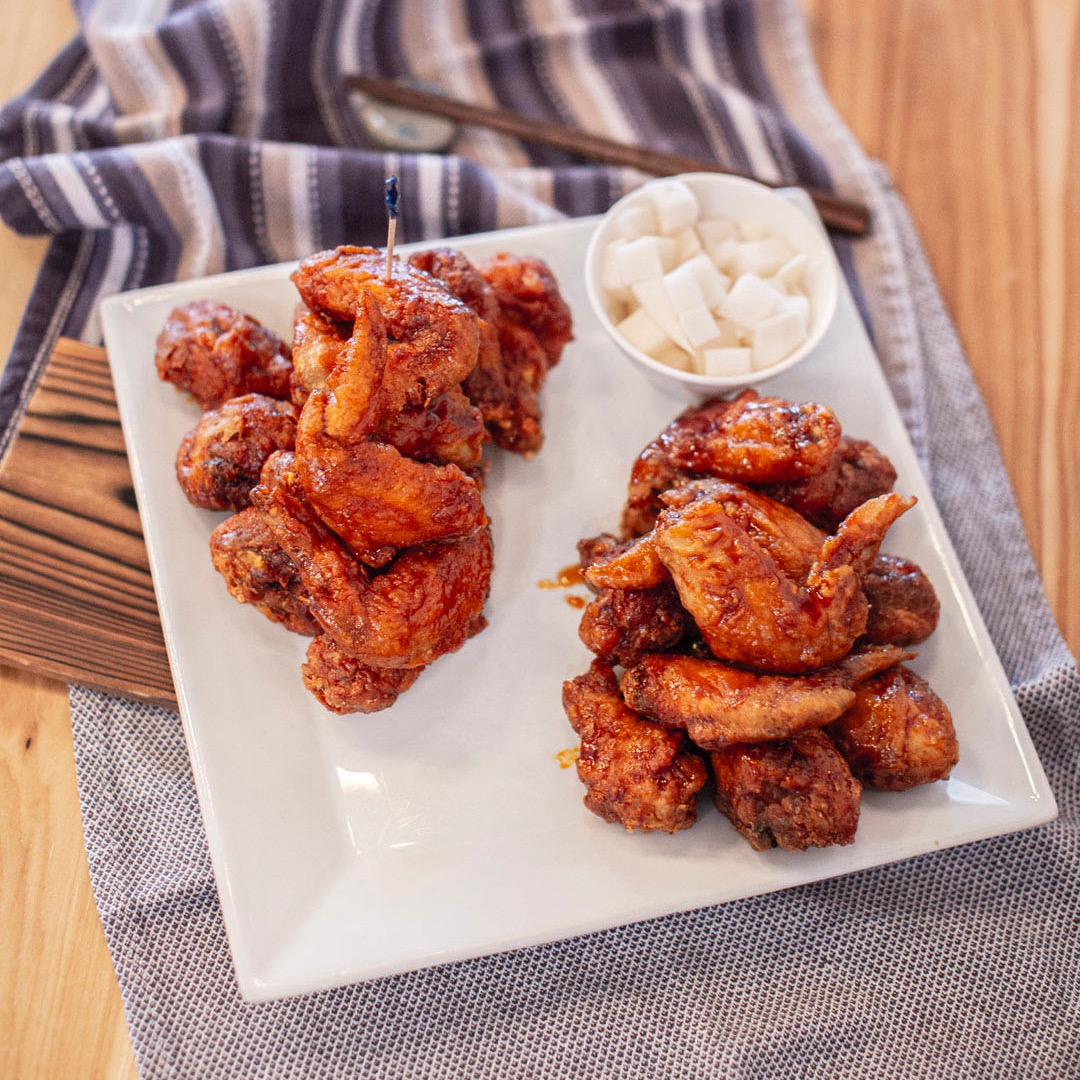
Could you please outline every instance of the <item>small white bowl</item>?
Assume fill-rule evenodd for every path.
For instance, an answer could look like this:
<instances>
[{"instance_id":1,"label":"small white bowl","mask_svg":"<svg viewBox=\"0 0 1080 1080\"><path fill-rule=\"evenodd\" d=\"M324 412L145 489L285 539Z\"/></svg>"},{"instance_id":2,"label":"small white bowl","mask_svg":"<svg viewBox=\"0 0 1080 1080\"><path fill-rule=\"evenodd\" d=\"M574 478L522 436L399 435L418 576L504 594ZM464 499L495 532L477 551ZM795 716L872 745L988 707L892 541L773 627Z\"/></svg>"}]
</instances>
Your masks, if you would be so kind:
<instances>
[{"instance_id":1,"label":"small white bowl","mask_svg":"<svg viewBox=\"0 0 1080 1080\"><path fill-rule=\"evenodd\" d=\"M681 370L660 362L626 341L617 331L608 297L600 279L606 245L616 236L616 215L623 209L649 199L645 185L627 194L610 208L592 235L585 257L585 280L588 298L599 321L621 351L642 368L656 382L700 397L755 385L791 369L813 352L833 321L838 297L839 269L830 244L820 223L812 219L802 207L765 185L747 179L714 173L694 173L673 177L689 186L707 215L723 214L737 221L764 221L773 233L807 258L804 282L810 305L809 333L804 342L782 360L743 375L709 376Z\"/></svg>"}]
</instances>

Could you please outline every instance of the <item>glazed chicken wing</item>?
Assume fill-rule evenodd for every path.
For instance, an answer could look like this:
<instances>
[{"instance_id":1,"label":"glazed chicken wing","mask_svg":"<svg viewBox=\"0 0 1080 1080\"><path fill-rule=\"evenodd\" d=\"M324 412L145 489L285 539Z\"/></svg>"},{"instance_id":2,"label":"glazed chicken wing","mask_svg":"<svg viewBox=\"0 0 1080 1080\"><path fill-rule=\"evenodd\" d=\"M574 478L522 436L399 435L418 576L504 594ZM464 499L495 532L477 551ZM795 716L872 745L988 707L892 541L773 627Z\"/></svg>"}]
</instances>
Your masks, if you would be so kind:
<instances>
[{"instance_id":1,"label":"glazed chicken wing","mask_svg":"<svg viewBox=\"0 0 1080 1080\"><path fill-rule=\"evenodd\" d=\"M298 412L290 402L256 394L249 394L228 400L220 406L206 411L196 426L184 436L179 448L175 465L178 482L190 502L199 507L214 510L240 510L250 505L250 491L258 481L263 464L274 451L294 448Z\"/></svg>"},{"instance_id":2,"label":"glazed chicken wing","mask_svg":"<svg viewBox=\"0 0 1080 1080\"><path fill-rule=\"evenodd\" d=\"M646 656L622 676L620 686L627 705L667 727L685 729L694 744L707 751L735 743L771 741L788 738L808 728L821 727L840 716L855 700L854 686L878 672L895 665L908 654L894 646L856 651L834 664L803 676L781 676L752 673L716 660L669 654Z\"/></svg>"},{"instance_id":3,"label":"glazed chicken wing","mask_svg":"<svg viewBox=\"0 0 1080 1080\"><path fill-rule=\"evenodd\" d=\"M410 668L372 667L344 651L328 635L320 635L311 642L301 672L304 685L329 710L339 714L376 712L390 707L402 693L413 685L424 669L420 667Z\"/></svg>"},{"instance_id":4,"label":"glazed chicken wing","mask_svg":"<svg viewBox=\"0 0 1080 1080\"><path fill-rule=\"evenodd\" d=\"M906 666L901 665L866 680L856 691L855 703L827 729L855 775L867 786L897 791L948 777L959 756L957 741L950 712L927 682Z\"/></svg>"},{"instance_id":5,"label":"glazed chicken wing","mask_svg":"<svg viewBox=\"0 0 1080 1080\"><path fill-rule=\"evenodd\" d=\"M868 572L863 575L863 589L871 608L866 631L867 640L877 644L893 643L900 645L914 644L927 639L937 626L940 606L934 587L922 569L912 561L893 555L879 554Z\"/></svg>"},{"instance_id":6,"label":"glazed chicken wing","mask_svg":"<svg viewBox=\"0 0 1080 1080\"><path fill-rule=\"evenodd\" d=\"M860 813L861 786L827 736L820 730L811 730L784 741L734 745L711 753L711 762L716 786L714 799L717 806L756 851L777 847L791 851L853 843Z\"/></svg>"},{"instance_id":7,"label":"glazed chicken wing","mask_svg":"<svg viewBox=\"0 0 1080 1080\"><path fill-rule=\"evenodd\" d=\"M696 797L706 780L706 769L700 757L689 751L684 734L670 731L639 716L622 701L612 666L596 659L588 672L564 683L563 703L570 724L582 739L577 772L586 788L585 806L605 820L622 824L628 830L664 831L672 833L695 824L697 811Z\"/></svg>"},{"instance_id":8,"label":"glazed chicken wing","mask_svg":"<svg viewBox=\"0 0 1080 1080\"><path fill-rule=\"evenodd\" d=\"M231 398L253 393L279 398L289 398L292 367L289 348L271 331L251 317L227 305L211 301L196 301L172 310L158 338L155 361L160 378L192 394L202 409L216 408Z\"/></svg>"},{"instance_id":9,"label":"glazed chicken wing","mask_svg":"<svg viewBox=\"0 0 1080 1080\"><path fill-rule=\"evenodd\" d=\"M224 577L229 593L240 603L251 604L273 621L279 622L291 631L310 636L319 633L320 627L310 612L307 597L296 566L277 542L261 511L249 506L219 524L211 534L210 547L213 566Z\"/></svg>"}]
</instances>

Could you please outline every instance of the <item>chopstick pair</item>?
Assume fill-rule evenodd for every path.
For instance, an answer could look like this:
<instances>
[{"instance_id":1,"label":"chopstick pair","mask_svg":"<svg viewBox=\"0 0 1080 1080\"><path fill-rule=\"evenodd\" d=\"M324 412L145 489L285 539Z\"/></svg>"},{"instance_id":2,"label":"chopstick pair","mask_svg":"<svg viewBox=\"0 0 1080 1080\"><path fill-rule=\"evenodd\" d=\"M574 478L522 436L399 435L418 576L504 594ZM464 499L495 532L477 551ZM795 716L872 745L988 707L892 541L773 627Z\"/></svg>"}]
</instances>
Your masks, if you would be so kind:
<instances>
[{"instance_id":1,"label":"chopstick pair","mask_svg":"<svg viewBox=\"0 0 1080 1080\"><path fill-rule=\"evenodd\" d=\"M687 156L669 153L619 142L547 121L532 119L509 111L481 106L446 97L388 79L349 74L345 80L347 88L360 91L384 102L415 109L554 147L590 159L631 167L659 176L691 172L716 172L752 179L771 187L792 186L768 181ZM803 186L827 227L838 232L855 236L865 235L869 228L869 212L866 206L817 189Z\"/></svg>"}]
</instances>

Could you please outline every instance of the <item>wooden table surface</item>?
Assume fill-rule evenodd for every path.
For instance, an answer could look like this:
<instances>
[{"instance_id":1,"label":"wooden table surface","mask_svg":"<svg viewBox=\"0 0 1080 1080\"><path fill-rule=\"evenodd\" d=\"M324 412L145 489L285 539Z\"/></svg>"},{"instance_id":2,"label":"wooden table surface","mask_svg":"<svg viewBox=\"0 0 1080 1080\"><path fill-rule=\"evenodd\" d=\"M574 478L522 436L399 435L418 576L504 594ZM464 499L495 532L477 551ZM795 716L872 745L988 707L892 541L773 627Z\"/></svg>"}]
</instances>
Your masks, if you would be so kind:
<instances>
[{"instance_id":1,"label":"wooden table surface","mask_svg":"<svg viewBox=\"0 0 1080 1080\"><path fill-rule=\"evenodd\" d=\"M1069 555L1068 531L1080 515L1080 444L1070 432L1080 405L1080 308L1068 300L1080 287L1080 0L985 0L977 4L922 0L803 0L825 84L840 112L869 153L886 161L913 213L980 386L989 404L1025 524L1056 616L1074 653L1080 646L1080 563ZM136 1073L117 986L93 901L82 840L66 687L42 678L0 667L0 1077L33 1078L134 1077ZM24 88L76 29L71 5L63 0L7 0L0 46L0 100ZM46 244L0 232L0 355L5 358Z\"/></svg>"}]
</instances>

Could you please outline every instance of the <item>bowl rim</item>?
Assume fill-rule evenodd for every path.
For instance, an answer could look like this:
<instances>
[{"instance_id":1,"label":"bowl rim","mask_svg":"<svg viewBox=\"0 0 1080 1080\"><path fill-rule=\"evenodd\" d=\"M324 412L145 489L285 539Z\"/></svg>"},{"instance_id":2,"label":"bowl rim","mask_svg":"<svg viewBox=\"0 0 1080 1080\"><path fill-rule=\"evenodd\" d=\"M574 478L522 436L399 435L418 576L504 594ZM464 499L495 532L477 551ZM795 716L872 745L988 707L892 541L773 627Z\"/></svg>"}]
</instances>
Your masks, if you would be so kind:
<instances>
[{"instance_id":1,"label":"bowl rim","mask_svg":"<svg viewBox=\"0 0 1080 1080\"><path fill-rule=\"evenodd\" d=\"M707 390L719 390L744 388L788 371L810 355L822 341L834 319L838 302L840 269L831 244L819 218L805 210L800 203L785 197L779 190L755 180L725 173L695 172L662 177L653 177L622 196L602 215L590 237L585 253L584 270L586 292L595 314L610 337L628 356L646 369L686 386ZM605 304L599 277L600 244L617 211L642 197L650 182L673 180L692 183L704 182L723 185L771 201L785 213L790 209L816 236L824 256L821 261L827 268L828 279L824 284L824 302L815 314L814 326L804 342L788 356L774 364L743 375L712 376L686 371L666 365L629 343L617 331ZM798 245L796 250L809 256L813 253ZM731 214L736 221L747 219Z\"/></svg>"}]
</instances>

